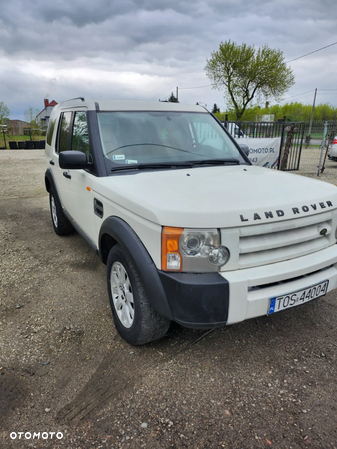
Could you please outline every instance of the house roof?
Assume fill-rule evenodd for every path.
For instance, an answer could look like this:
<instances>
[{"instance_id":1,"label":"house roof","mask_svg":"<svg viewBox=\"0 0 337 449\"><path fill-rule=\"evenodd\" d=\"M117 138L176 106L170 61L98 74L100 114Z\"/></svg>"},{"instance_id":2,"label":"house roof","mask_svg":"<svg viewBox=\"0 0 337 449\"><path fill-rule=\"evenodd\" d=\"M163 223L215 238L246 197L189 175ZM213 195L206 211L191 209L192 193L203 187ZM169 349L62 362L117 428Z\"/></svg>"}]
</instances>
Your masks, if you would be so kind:
<instances>
[{"instance_id":1,"label":"house roof","mask_svg":"<svg viewBox=\"0 0 337 449\"><path fill-rule=\"evenodd\" d=\"M7 121L14 123L16 123L21 122L21 123L29 125L29 123L25 121L17 119L10 119Z\"/></svg>"},{"instance_id":2,"label":"house roof","mask_svg":"<svg viewBox=\"0 0 337 449\"><path fill-rule=\"evenodd\" d=\"M44 100L45 108L36 116L39 117L47 108L47 107L51 106L53 107L57 105L58 103L54 100L53 99L50 103L48 99L46 99Z\"/></svg>"}]
</instances>

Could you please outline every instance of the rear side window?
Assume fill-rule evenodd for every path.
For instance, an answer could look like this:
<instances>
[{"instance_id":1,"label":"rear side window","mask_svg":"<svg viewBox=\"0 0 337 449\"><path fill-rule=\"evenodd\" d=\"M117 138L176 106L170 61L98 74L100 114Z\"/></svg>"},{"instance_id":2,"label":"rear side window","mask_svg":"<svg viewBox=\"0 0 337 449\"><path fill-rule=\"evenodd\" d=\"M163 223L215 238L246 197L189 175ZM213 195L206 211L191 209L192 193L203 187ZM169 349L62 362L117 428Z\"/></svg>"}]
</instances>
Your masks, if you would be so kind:
<instances>
[{"instance_id":1,"label":"rear side window","mask_svg":"<svg viewBox=\"0 0 337 449\"><path fill-rule=\"evenodd\" d=\"M55 128L56 120L54 119L49 122L47 133L47 137L46 140L48 145L51 145L53 133Z\"/></svg>"}]
</instances>

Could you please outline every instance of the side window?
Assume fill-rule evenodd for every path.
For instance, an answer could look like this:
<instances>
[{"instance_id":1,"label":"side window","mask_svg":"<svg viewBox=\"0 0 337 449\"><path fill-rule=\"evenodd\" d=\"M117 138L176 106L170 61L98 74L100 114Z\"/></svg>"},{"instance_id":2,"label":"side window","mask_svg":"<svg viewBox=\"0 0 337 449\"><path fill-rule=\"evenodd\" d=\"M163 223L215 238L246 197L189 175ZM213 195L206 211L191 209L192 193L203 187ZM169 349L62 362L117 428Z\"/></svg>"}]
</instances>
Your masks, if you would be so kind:
<instances>
[{"instance_id":1,"label":"side window","mask_svg":"<svg viewBox=\"0 0 337 449\"><path fill-rule=\"evenodd\" d=\"M51 145L53 133L55 128L56 120L54 119L49 122L47 133L47 138L46 138L48 146L49 145Z\"/></svg>"},{"instance_id":2,"label":"side window","mask_svg":"<svg viewBox=\"0 0 337 449\"><path fill-rule=\"evenodd\" d=\"M90 149L88 131L87 120L85 112L80 111L75 113L72 137L72 143L71 150L81 151L89 155L90 153Z\"/></svg>"},{"instance_id":3,"label":"side window","mask_svg":"<svg viewBox=\"0 0 337 449\"><path fill-rule=\"evenodd\" d=\"M61 115L61 119L59 128L58 145L58 152L60 152L71 149L70 148L69 143L69 134L71 122L71 117L72 113L70 112L66 112Z\"/></svg>"}]
</instances>

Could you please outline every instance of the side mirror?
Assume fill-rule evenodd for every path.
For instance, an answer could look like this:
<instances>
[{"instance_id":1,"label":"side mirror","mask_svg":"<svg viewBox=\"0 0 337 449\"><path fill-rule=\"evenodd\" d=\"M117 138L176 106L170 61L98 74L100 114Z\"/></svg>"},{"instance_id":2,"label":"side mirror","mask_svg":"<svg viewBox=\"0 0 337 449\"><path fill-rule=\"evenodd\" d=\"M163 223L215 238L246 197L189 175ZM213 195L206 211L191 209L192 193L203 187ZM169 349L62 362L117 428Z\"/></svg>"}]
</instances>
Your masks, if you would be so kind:
<instances>
[{"instance_id":1,"label":"side mirror","mask_svg":"<svg viewBox=\"0 0 337 449\"><path fill-rule=\"evenodd\" d=\"M242 144L240 143L239 145L241 149L245 154L248 158L250 150L248 145L246 144Z\"/></svg>"},{"instance_id":2,"label":"side mirror","mask_svg":"<svg viewBox=\"0 0 337 449\"><path fill-rule=\"evenodd\" d=\"M84 153L80 151L64 151L59 153L59 164L60 168L65 169L87 169L91 168L93 164L87 160L87 155Z\"/></svg>"}]
</instances>

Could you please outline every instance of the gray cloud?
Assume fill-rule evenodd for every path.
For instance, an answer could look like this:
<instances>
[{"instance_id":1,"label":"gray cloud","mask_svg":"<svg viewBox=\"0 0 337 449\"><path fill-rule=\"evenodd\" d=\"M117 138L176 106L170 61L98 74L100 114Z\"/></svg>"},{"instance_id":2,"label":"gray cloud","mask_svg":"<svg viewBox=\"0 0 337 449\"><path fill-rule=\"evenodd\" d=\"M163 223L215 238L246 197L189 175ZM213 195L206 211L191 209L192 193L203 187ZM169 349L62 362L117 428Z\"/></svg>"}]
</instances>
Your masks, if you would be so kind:
<instances>
[{"instance_id":1,"label":"gray cloud","mask_svg":"<svg viewBox=\"0 0 337 449\"><path fill-rule=\"evenodd\" d=\"M22 118L25 105L40 109L43 105L43 98L47 95L58 101L77 95L115 98L156 99L167 97L176 86L180 86L180 100L192 103L201 101L211 106L215 102L224 109L223 94L210 88L198 87L211 84L205 75L204 66L212 51L218 48L220 41L230 40L240 43L244 42L258 47L265 44L282 50L287 61L336 41L335 22L337 7L335 0L285 0L281 1L259 0L250 3L245 0L193 0L162 2L151 0L126 0L122 2L115 0L80 0L47 2L43 0L0 0L0 101L4 101L12 111L12 118ZM337 105L337 90L324 93L323 89L335 87L337 45L289 64L294 69L296 85L287 93L289 101L311 102L310 95L299 96L318 87L322 101ZM197 86L199 89L183 89Z\"/></svg>"}]
</instances>

